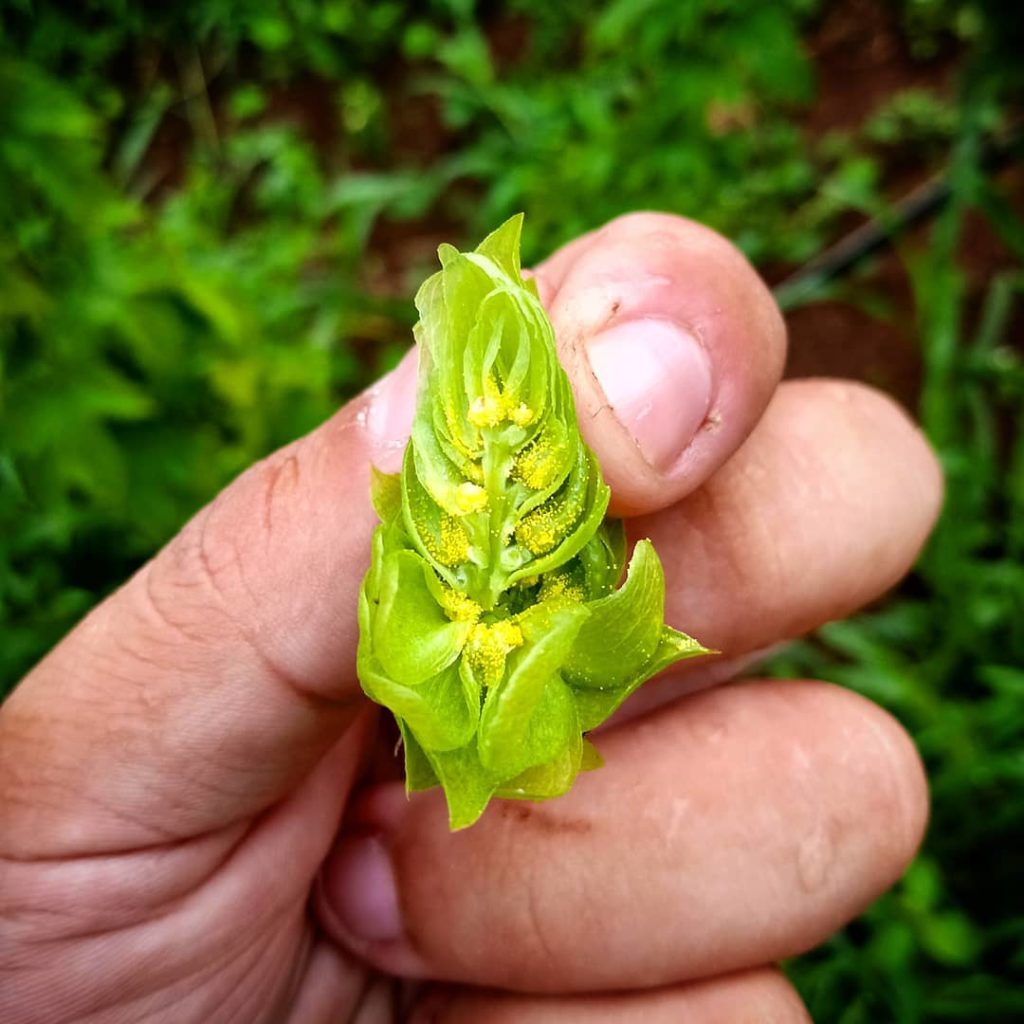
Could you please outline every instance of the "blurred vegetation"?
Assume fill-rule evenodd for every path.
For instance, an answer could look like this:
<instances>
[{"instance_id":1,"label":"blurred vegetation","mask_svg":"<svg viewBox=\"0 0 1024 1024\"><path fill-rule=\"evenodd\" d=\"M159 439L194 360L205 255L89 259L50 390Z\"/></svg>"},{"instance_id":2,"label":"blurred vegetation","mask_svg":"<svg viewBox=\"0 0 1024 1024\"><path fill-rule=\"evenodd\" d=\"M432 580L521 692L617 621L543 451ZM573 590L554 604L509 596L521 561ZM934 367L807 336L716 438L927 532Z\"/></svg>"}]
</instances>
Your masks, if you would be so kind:
<instances>
[{"instance_id":1,"label":"blurred vegetation","mask_svg":"<svg viewBox=\"0 0 1024 1024\"><path fill-rule=\"evenodd\" d=\"M664 208L702 219L734 238L760 266L792 267L814 255L861 211L890 217L888 178L912 165L920 179L947 166L952 199L929 229L898 244L912 289L923 373L920 415L948 470L949 497L941 525L914 576L892 601L786 651L773 670L817 675L854 687L894 711L910 728L928 765L935 804L927 848L898 887L824 948L790 966L817 1021L1006 1021L1024 1019L1024 487L1024 365L1018 332L1024 303L1024 228L991 164L992 143L1013 134L1020 89L1021 22L1012 3L918 0L896 3L909 61L944 61L957 69L953 89L912 88L885 97L858 129L810 136L801 122L815 98L815 70L804 43L831 6L803 0L737 5L714 0L502 0L224 0L156 6L125 0L0 0L0 678L0 692L243 466L311 427L393 361L407 343L412 292L441 240L470 242L516 209L526 210L528 259L630 208ZM962 232L982 217L1017 260L977 291ZM904 322L910 313L872 300L870 267L852 285L831 285L815 298L857 302Z\"/></svg>"}]
</instances>

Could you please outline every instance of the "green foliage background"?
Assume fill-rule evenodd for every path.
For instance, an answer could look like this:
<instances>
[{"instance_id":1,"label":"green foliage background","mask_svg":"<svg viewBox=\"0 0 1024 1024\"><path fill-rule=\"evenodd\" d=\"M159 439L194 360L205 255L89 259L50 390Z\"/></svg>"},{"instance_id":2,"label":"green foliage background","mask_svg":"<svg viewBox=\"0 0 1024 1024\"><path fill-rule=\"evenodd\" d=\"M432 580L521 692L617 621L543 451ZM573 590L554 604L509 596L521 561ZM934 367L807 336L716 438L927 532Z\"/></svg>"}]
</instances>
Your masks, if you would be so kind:
<instances>
[{"instance_id":1,"label":"green foliage background","mask_svg":"<svg viewBox=\"0 0 1024 1024\"><path fill-rule=\"evenodd\" d=\"M1014 126L1022 35L1012 3L908 0L896 5L912 57L957 54L953 97L918 90L888 96L860 130L811 139L799 120L815 97L815 72L803 42L824 14L816 0L737 5L716 0L494 0L220 0L159 6L121 0L0 0L0 693L244 465L313 426L394 360L408 342L412 290L431 266L436 241L470 242L520 208L528 212L527 260L627 209L658 207L700 218L728 234L761 266L798 265L835 237L852 210L887 216L884 183L892 162L918 159L921 175L946 164L953 198L928 231L898 246L914 295L914 310L870 309L915 324L924 375L919 414L948 469L949 497L941 525L912 580L887 604L786 651L774 669L837 679L889 707L910 727L928 764L935 806L928 844L904 881L824 948L790 966L817 1021L1010 1021L1024 1018L1024 430L1020 326L1024 229L985 160L988 142ZM962 235L966 216L986 218L1017 262L973 294ZM829 299L861 303L873 287L870 268L852 287L829 288Z\"/></svg>"}]
</instances>

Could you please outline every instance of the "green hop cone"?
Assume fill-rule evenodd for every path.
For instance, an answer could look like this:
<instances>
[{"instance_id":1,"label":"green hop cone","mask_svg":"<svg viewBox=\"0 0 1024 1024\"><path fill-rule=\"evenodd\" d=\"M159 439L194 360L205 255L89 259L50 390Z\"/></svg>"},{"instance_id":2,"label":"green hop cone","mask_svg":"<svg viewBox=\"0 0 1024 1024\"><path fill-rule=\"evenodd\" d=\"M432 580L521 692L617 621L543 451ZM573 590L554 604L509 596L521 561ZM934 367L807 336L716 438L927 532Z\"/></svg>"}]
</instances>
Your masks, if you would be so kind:
<instances>
[{"instance_id":1,"label":"green hop cone","mask_svg":"<svg viewBox=\"0 0 1024 1024\"><path fill-rule=\"evenodd\" d=\"M400 475L373 474L373 502L382 521L374 535L371 566L360 590L358 672L366 694L395 713L404 744L408 790L444 787L453 830L475 823L492 797L540 800L566 793L581 770L600 766L600 757L583 734L599 725L646 679L676 661L708 653L699 643L663 623L665 587L662 567L650 540L637 542L624 577L625 537L621 522L604 518L610 496L596 459L580 437L569 380L557 360L553 331L532 281L522 281L519 259L520 215L487 237L474 253L462 253L445 244L439 251L442 269L423 284L417 296L420 376L417 412Z\"/></svg>"}]
</instances>

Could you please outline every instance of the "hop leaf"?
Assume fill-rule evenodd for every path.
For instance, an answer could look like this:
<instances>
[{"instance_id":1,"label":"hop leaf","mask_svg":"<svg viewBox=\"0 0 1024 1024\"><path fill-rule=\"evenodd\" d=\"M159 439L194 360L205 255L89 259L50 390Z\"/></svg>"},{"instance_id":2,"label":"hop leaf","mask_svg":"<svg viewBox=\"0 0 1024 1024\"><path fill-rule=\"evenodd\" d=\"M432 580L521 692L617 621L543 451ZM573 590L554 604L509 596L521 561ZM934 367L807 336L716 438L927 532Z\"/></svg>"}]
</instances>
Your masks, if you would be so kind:
<instances>
[{"instance_id":1,"label":"hop leaf","mask_svg":"<svg viewBox=\"0 0 1024 1024\"><path fill-rule=\"evenodd\" d=\"M394 712L403 738L408 790L444 787L453 829L473 824L493 797L540 800L566 793L580 771L599 766L601 758L582 734L600 724L646 679L675 661L708 653L698 642L664 625L665 575L650 541L638 541L620 587L626 555L622 523L604 518L610 498L596 459L580 438L570 384L557 359L553 331L532 283L521 279L519 251L521 215L488 236L474 252L463 253L446 244L438 250L442 267L417 293L420 382L416 417L400 475L373 474L372 495L381 523L374 536L371 564L360 593L359 677L366 694Z\"/></svg>"}]
</instances>

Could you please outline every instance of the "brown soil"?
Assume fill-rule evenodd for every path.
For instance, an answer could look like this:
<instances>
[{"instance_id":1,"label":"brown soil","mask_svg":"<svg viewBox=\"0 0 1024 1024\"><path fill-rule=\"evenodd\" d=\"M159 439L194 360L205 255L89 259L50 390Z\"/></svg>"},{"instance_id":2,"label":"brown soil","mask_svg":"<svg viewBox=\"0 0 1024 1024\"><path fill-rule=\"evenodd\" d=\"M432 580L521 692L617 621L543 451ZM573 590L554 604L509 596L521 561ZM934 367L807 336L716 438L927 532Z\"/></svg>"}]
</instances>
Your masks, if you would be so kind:
<instances>
[{"instance_id":1,"label":"brown soil","mask_svg":"<svg viewBox=\"0 0 1024 1024\"><path fill-rule=\"evenodd\" d=\"M888 99L897 93L910 88L936 89L948 95L955 70L955 52L947 51L927 61L914 60L907 48L895 5L881 0L845 0L839 3L831 3L807 41L806 48L815 65L818 88L817 101L803 120L809 135L820 136L830 130L855 130Z\"/></svg>"},{"instance_id":2,"label":"brown soil","mask_svg":"<svg viewBox=\"0 0 1024 1024\"><path fill-rule=\"evenodd\" d=\"M825 375L861 380L889 392L911 410L916 406L921 382L921 357L914 325L914 301L906 272L893 250L883 251L866 265L865 285L852 285L841 301L821 302L792 311L787 317L790 335L789 378ZM950 96L954 88L958 54L951 49L927 61L915 60L907 50L893 5L877 0L845 0L831 5L807 42L818 73L818 99L803 119L804 129L812 142L832 130L856 131L888 98L910 88L925 88ZM1014 265L1014 260L991 227L979 217L968 217L960 249L968 281L968 314L977 307L993 275ZM890 200L897 200L940 168L921 166L919 154L888 161L884 185ZM900 244L924 245L931 227L927 224L913 230ZM1022 196L1020 175L1003 175L1011 193ZM884 309L886 316L872 315L857 299L858 290L876 309ZM782 271L769 273L769 281L782 278ZM844 227L851 229L861 222L854 217Z\"/></svg>"}]
</instances>

